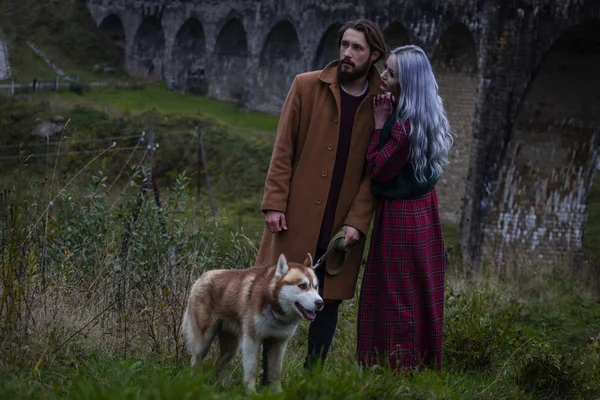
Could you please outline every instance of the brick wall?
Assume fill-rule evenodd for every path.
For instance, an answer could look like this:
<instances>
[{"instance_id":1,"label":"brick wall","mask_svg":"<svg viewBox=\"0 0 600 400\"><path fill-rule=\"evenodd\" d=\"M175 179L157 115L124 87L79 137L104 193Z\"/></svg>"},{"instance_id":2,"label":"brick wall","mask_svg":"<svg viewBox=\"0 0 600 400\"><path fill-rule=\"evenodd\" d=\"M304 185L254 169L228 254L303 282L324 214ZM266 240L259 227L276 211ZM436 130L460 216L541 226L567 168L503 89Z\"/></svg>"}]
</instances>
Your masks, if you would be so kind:
<instances>
[{"instance_id":1,"label":"brick wall","mask_svg":"<svg viewBox=\"0 0 600 400\"><path fill-rule=\"evenodd\" d=\"M551 50L541 65L521 104L500 176L500 182L493 196L493 206L485 222L484 257L500 264L515 263L524 266L537 266L548 270L558 267L569 268L582 248L587 215L587 198L595 170L600 118L600 75L597 70L600 63L600 23L595 30L577 29L564 35Z\"/></svg>"},{"instance_id":2,"label":"brick wall","mask_svg":"<svg viewBox=\"0 0 600 400\"><path fill-rule=\"evenodd\" d=\"M441 37L434 54L430 57L439 88L439 94L443 101L454 137L454 143L450 151L449 158L450 163L446 168L436 187L438 193L441 219L456 224L460 222L463 200L465 192L473 139L473 123L475 115L475 103L477 96L478 77L476 73L477 67L476 46L471 32L465 25L456 23L448 27Z\"/></svg>"},{"instance_id":3,"label":"brick wall","mask_svg":"<svg viewBox=\"0 0 600 400\"><path fill-rule=\"evenodd\" d=\"M472 127L475 114L475 103L478 78L471 74L441 70L436 72L436 77L439 87L439 93L443 100L454 137L454 143L449 155L450 164L446 168L436 187L439 199L440 215L443 220L454 223L458 223L461 217L461 210L465 188L473 139L472 134Z\"/></svg>"}]
</instances>

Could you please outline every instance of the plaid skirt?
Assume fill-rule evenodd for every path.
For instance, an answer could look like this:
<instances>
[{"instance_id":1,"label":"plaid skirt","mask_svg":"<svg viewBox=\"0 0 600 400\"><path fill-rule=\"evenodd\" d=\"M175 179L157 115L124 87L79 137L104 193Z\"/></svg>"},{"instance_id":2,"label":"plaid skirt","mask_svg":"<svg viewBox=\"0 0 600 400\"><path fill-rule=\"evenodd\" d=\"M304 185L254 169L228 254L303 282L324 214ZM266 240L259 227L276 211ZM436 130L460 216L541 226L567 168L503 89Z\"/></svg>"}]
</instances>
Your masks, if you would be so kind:
<instances>
[{"instance_id":1,"label":"plaid skirt","mask_svg":"<svg viewBox=\"0 0 600 400\"><path fill-rule=\"evenodd\" d=\"M398 200L394 199L378 199L370 248L361 288L357 328L357 353L359 362L364 366L383 365L395 370L428 367L440 369L442 365L444 286L446 259L435 189L418 198Z\"/></svg>"}]
</instances>

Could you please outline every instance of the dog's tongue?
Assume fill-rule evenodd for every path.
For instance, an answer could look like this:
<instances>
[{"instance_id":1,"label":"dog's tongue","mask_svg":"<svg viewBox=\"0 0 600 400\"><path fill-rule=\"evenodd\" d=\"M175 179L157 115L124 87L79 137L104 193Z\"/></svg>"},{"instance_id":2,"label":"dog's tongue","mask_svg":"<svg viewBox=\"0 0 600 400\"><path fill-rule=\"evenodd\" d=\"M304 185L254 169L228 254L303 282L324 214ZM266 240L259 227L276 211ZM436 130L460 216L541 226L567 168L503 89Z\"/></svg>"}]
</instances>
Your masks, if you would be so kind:
<instances>
[{"instance_id":1,"label":"dog's tongue","mask_svg":"<svg viewBox=\"0 0 600 400\"><path fill-rule=\"evenodd\" d=\"M316 313L314 312L304 310L306 311L302 314L304 314L304 318L308 320L309 321L313 321L316 317Z\"/></svg>"},{"instance_id":2,"label":"dog's tongue","mask_svg":"<svg viewBox=\"0 0 600 400\"><path fill-rule=\"evenodd\" d=\"M297 308L299 309L303 317L304 318L309 321L313 321L316 317L316 313L315 312L306 310L303 306L298 303L296 303Z\"/></svg>"}]
</instances>

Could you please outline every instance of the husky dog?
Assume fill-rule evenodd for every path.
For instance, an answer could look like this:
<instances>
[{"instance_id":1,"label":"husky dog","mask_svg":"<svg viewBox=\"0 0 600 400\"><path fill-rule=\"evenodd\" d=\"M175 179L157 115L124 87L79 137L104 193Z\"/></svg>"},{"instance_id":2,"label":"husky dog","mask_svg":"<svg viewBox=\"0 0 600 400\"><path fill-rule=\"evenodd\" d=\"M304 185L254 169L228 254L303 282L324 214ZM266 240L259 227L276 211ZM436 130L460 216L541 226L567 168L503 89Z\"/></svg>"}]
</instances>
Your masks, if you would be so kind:
<instances>
[{"instance_id":1,"label":"husky dog","mask_svg":"<svg viewBox=\"0 0 600 400\"><path fill-rule=\"evenodd\" d=\"M269 379L274 390L281 391L281 374L283 358L288 343L294 334L302 318L312 322L323 307L323 301L318 292L318 280L313 270L313 260L309 253L304 264L288 263L283 253L275 266L261 266L238 270L214 270L204 273L192 286L182 324L182 329L188 350L191 354L191 362L192 366L205 357L215 336L219 337L220 354L216 362L216 375L220 374L236 353L241 342L245 386L254 392L259 350L263 342L269 343L268 366Z\"/></svg>"}]
</instances>

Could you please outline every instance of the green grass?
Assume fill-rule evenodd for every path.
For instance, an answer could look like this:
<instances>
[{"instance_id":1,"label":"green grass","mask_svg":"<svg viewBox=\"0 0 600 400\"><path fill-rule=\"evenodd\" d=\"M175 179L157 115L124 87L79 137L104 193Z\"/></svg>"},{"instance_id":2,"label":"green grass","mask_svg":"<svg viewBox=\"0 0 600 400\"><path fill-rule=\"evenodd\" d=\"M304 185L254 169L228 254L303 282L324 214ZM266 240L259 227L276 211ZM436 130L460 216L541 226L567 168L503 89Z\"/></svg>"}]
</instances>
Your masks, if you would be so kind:
<instances>
[{"instance_id":1,"label":"green grass","mask_svg":"<svg viewBox=\"0 0 600 400\"><path fill-rule=\"evenodd\" d=\"M464 379L457 375L424 373L413 379L392 377L388 374L363 372L346 361L333 370L328 370L321 376L312 376L297 369L286 374L290 383L282 395L271 394L269 390L260 391L256 396L248 396L236 381L221 387L209 374L190 377L190 369L182 364L150 358L125 359L96 356L91 359L73 361L71 367L52 371L45 368L38 369L35 379L21 380L19 374L6 376L3 393L8 398L51 398L122 399L175 399L188 398L239 399L249 398L264 399L328 399L332 398L341 399L391 398L401 394L403 398L418 399L446 398L451 399L465 398L477 391L467 389L486 382L484 377Z\"/></svg>"},{"instance_id":2,"label":"green grass","mask_svg":"<svg viewBox=\"0 0 600 400\"><path fill-rule=\"evenodd\" d=\"M57 74L23 41L13 41L9 46L9 59L11 66L12 76L7 80L9 81L13 80L17 83L22 82L32 82L34 79L46 81L53 81Z\"/></svg>"},{"instance_id":3,"label":"green grass","mask_svg":"<svg viewBox=\"0 0 600 400\"><path fill-rule=\"evenodd\" d=\"M259 113L237 110L234 105L199 97L193 97L167 91L161 87L153 86L142 90L117 90L105 89L95 90L84 96L80 96L73 93L43 93L29 97L27 101L11 99L0 111L0 146L20 144L46 143L42 140L28 135L40 121L46 121L58 115L69 121L65 134L67 138L61 149L65 151L89 151L95 148L99 152L111 143L107 141L99 141L88 144L72 145L69 141L96 139L119 136L137 136L153 127L160 147L157 152L157 167L159 178L168 184L184 168L196 182L198 171L204 183L204 170L197 168L196 140L193 135L197 126L202 128L212 188L217 199L227 197L235 202L232 206L237 216L259 203L272 146L277 118ZM106 175L114 178L125 163L129 154L124 152L109 153L91 167L101 168ZM61 176L84 166L93 155L84 154L59 158L58 168ZM55 157L33 159L29 162L33 172L39 175L53 169ZM18 149L0 149L0 156L15 154ZM17 161L3 161L4 169L7 173ZM131 139L126 142L117 140L120 146L134 146L136 141ZM25 151L36 153L45 152L47 148L43 146ZM158 110L153 116L147 111L152 107ZM55 137L50 140L56 144L61 137Z\"/></svg>"},{"instance_id":4,"label":"green grass","mask_svg":"<svg viewBox=\"0 0 600 400\"><path fill-rule=\"evenodd\" d=\"M586 228L585 243L585 247L588 257L594 258L596 262L600 261L600 174L596 173L589 197L588 204L588 222Z\"/></svg>"},{"instance_id":5,"label":"green grass","mask_svg":"<svg viewBox=\"0 0 600 400\"><path fill-rule=\"evenodd\" d=\"M509 299L493 294L493 289L483 284L478 291L464 293L459 312L453 300L446 319L452 320L465 313L479 312L457 330L448 330L446 346L456 346L455 336L465 343L477 343L481 338L493 340L491 363L482 368L462 357L460 363L453 362L453 352L461 348L446 348L446 366L441 373L426 370L411 376L397 376L383 369L363 370L353 362L355 334L356 301L345 302L342 307L339 326L330 356L323 369L311 374L304 371L301 366L305 350L307 328L304 322L289 346L284 365L284 393L277 395L261 387L255 396L247 396L241 384L242 372L238 355L219 381L212 375L216 352L212 352L199 369L189 370L187 354L178 358L171 352L152 353L142 350L126 356L119 350L78 336L57 352L53 351L69 332L65 330L43 339L25 352L12 352L0 367L4 378L0 384L0 397L13 399L42 398L130 399L171 399L194 398L229 399L376 399L383 398L430 399L533 399L563 398L588 400L600 386L597 374L600 370L600 342L590 346L580 343L563 349L564 339L569 333L573 322L587 325L586 337L599 331L600 312L597 307L585 315L575 312L581 305L566 291L552 303L560 308L558 314L549 314L529 300L522 302L515 315L520 313L530 326L524 332L518 322L507 320L502 332L481 331L480 320L495 321L494 312L490 307L495 304L496 312L510 309ZM546 336L546 328L539 320L557 318L555 335ZM559 369L551 369L553 360L560 360ZM475 346L474 351L488 351L481 346ZM595 385L588 388L579 387L580 383ZM538 369L548 374L539 376ZM584 363L585 371L577 367ZM478 309L478 305L483 303L484 309ZM39 343L46 343L46 351Z\"/></svg>"},{"instance_id":6,"label":"green grass","mask_svg":"<svg viewBox=\"0 0 600 400\"><path fill-rule=\"evenodd\" d=\"M523 327L533 332L539 337L557 343L573 346L579 346L600 335L600 302L589 299L576 298L552 299L541 302L533 302L530 306L530 311L522 320Z\"/></svg>"},{"instance_id":7,"label":"green grass","mask_svg":"<svg viewBox=\"0 0 600 400\"><path fill-rule=\"evenodd\" d=\"M19 376L12 375L5 384L4 395L14 399L39 398L132 399L249 399L381 399L399 398L414 399L447 399L486 398L480 394L493 380L485 375L464 376L455 372L436 373L425 372L412 378L400 378L384 372L365 372L348 362L342 362L336 367L313 376L298 369L287 372L288 383L283 394L273 394L267 389L261 390L254 396L247 395L237 381L220 386L209 374L191 377L189 368L179 364L151 358L123 359L119 358L99 357L91 360L75 360L70 367L53 371L43 368L37 371L36 378L19 382ZM511 398L529 399L534 398L512 387L489 390L490 395L507 395Z\"/></svg>"},{"instance_id":8,"label":"green grass","mask_svg":"<svg viewBox=\"0 0 600 400\"><path fill-rule=\"evenodd\" d=\"M213 377L214 350L192 377L187 355L182 354L181 341L175 342L173 336L183 298L177 277L192 264L196 277L203 268L238 267L252 261L233 221L221 218L228 214L220 207L218 220L211 222L201 216L207 213L205 197L203 214L194 217L184 202L192 202L184 183L178 182L173 187L163 188L163 210L172 238L167 241L161 235L155 209L143 207L135 226L129 261L132 277L127 277L139 287L128 298L126 308L101 312L124 278L115 268L123 263L118 256L123 227L122 221L135 207L136 189L126 194L120 207L112 213L108 212L101 184L89 184L86 197L76 201L68 190L52 211L48 259L45 263L52 295L44 297L35 291L23 290L32 295L27 304L39 310L27 333L11 340L0 340L0 348L5 356L0 361L0 398L173 399L188 398L237 399L367 399L390 398L423 399L533 399L563 398L587 400L600 391L600 341L590 339L600 333L600 308L595 300L583 293L576 282L558 277L539 278L537 292L518 292L512 284L482 281L461 282L452 274L448 275L445 317L445 368L441 373L425 371L409 376L396 376L383 369L363 370L354 363L358 298L343 303L335 339L326 366L312 375L303 371L302 364L306 348L307 324L303 323L289 346L284 365L284 393L276 395L265 389L253 396L247 395L241 385L242 375L239 355L220 381ZM32 217L38 219L41 186L21 194L30 201L20 204L17 211L26 227ZM263 222L255 218L242 224L246 230L256 232L262 230ZM168 268L171 250L176 260L185 260L182 271ZM26 254L39 254L40 238L27 243ZM139 279L138 274L155 274L147 283ZM252 207L249 203L239 202L237 208ZM32 274L33 282L38 282L39 274ZM202 254L197 260L193 256L199 249ZM102 317L88 326L94 316Z\"/></svg>"},{"instance_id":9,"label":"green grass","mask_svg":"<svg viewBox=\"0 0 600 400\"><path fill-rule=\"evenodd\" d=\"M12 76L2 83L7 83L13 80L17 83L30 83L36 78L38 81L53 82L58 74L38 55L22 40L9 40L9 58ZM51 45L42 46L42 50L53 60L61 60L56 62L59 67L70 77L75 80L78 79L84 82L96 81L105 82L110 85L116 83L130 80L124 73L110 74L102 74L93 72L90 67L83 67L75 63L65 56L61 54L61 50ZM64 77L60 77L61 83L65 83Z\"/></svg>"},{"instance_id":10,"label":"green grass","mask_svg":"<svg viewBox=\"0 0 600 400\"><path fill-rule=\"evenodd\" d=\"M9 57L16 82L28 82L35 78L43 80L54 80L56 73L26 45L25 40L32 40L58 66L68 75L73 78L79 78L84 81L105 81L110 82L128 80L123 70L124 58L124 50L113 42L96 27L84 2L75 0L56 2L30 0L23 0L10 7L6 4L0 4L0 23L5 37L9 42ZM104 63L116 69L114 74L105 74L93 71L94 65Z\"/></svg>"},{"instance_id":11,"label":"green grass","mask_svg":"<svg viewBox=\"0 0 600 400\"><path fill-rule=\"evenodd\" d=\"M105 89L92 90L84 96L68 92L57 94L48 94L50 99L59 98L70 103L87 105L100 108L109 107L125 113L133 113L155 109L160 113L178 117L190 117L213 118L230 128L246 132L251 131L266 131L273 134L277 127L279 117L257 112L246 112L233 103L224 102L199 96L192 96L176 92L168 91L162 83L146 86L137 90Z\"/></svg>"}]
</instances>

